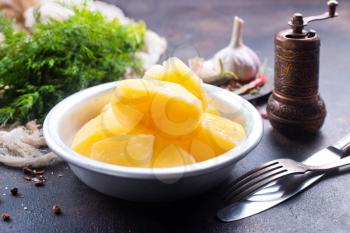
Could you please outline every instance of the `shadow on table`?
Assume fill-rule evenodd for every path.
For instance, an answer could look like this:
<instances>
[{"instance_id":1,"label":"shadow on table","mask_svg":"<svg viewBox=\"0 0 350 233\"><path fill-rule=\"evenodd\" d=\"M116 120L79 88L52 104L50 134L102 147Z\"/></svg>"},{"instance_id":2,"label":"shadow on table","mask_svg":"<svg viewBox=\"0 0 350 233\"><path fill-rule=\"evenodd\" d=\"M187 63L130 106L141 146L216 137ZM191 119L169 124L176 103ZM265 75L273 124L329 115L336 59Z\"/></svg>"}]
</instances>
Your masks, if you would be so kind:
<instances>
[{"instance_id":1,"label":"shadow on table","mask_svg":"<svg viewBox=\"0 0 350 233\"><path fill-rule=\"evenodd\" d=\"M103 208L107 208L107 213L110 213L114 208L118 214L118 215L122 217L132 229L131 232L163 232L217 232L214 228L220 227L219 225L224 224L216 218L216 213L224 204L221 198L221 189L219 187L200 196L185 200L168 203L135 203L101 195L100 199L103 199L102 204ZM235 223L231 223L233 228L241 223L237 222ZM106 206L106 202L110 204Z\"/></svg>"},{"instance_id":2,"label":"shadow on table","mask_svg":"<svg viewBox=\"0 0 350 233\"><path fill-rule=\"evenodd\" d=\"M295 136L288 136L283 135L275 130L271 128L266 130L264 137L265 143L270 149L276 155L276 159L279 158L284 157L288 154L288 158L294 159L298 161L302 161L309 157L314 153L326 147L324 144L324 135L320 132L316 134L312 135L302 135L302 134Z\"/></svg>"}]
</instances>

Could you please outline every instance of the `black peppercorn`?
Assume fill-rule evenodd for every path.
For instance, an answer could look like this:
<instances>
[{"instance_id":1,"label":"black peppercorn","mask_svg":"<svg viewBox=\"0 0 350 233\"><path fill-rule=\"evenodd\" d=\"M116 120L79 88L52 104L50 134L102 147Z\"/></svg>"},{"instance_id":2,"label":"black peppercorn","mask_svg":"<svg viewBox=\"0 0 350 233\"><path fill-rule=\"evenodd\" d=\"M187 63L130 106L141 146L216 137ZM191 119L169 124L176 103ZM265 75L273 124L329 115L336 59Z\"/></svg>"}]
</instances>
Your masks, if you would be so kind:
<instances>
[{"instance_id":1,"label":"black peppercorn","mask_svg":"<svg viewBox=\"0 0 350 233\"><path fill-rule=\"evenodd\" d=\"M10 190L10 191L13 196L16 196L18 193L18 189L19 188L15 187Z\"/></svg>"}]
</instances>

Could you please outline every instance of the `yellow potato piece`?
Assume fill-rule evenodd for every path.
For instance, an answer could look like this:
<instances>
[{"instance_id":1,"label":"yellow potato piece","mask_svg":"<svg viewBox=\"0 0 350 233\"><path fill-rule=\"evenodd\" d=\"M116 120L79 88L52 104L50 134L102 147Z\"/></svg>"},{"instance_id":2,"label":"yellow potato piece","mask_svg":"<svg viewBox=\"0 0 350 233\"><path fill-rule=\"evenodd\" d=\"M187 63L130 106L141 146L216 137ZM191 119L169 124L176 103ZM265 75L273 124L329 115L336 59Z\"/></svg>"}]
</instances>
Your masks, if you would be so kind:
<instances>
[{"instance_id":1,"label":"yellow potato piece","mask_svg":"<svg viewBox=\"0 0 350 233\"><path fill-rule=\"evenodd\" d=\"M195 162L195 160L192 155L189 154L185 149L188 144L188 141L182 139L186 139L186 137L177 137L175 138L167 135L160 132L155 129L148 127L141 126L131 132L134 134L150 134L155 136L154 149L152 163L152 167L169 167L180 166L186 164L191 164Z\"/></svg>"},{"instance_id":2,"label":"yellow potato piece","mask_svg":"<svg viewBox=\"0 0 350 233\"><path fill-rule=\"evenodd\" d=\"M195 138L190 142L190 146L189 150L191 154L195 157L197 162L205 161L214 157L216 157L217 153L206 140L199 140Z\"/></svg>"},{"instance_id":3,"label":"yellow potato piece","mask_svg":"<svg viewBox=\"0 0 350 233\"><path fill-rule=\"evenodd\" d=\"M107 110L104 111L101 115L102 122L101 120L102 125L101 127L106 131L107 135L115 135L129 132L131 129L132 128L128 128L121 124L121 122L116 118L114 114L111 106L109 106Z\"/></svg>"},{"instance_id":4,"label":"yellow potato piece","mask_svg":"<svg viewBox=\"0 0 350 233\"><path fill-rule=\"evenodd\" d=\"M111 108L111 105L109 101L108 103L103 106L101 110L101 113L106 111Z\"/></svg>"},{"instance_id":5,"label":"yellow potato piece","mask_svg":"<svg viewBox=\"0 0 350 233\"><path fill-rule=\"evenodd\" d=\"M196 131L193 136L190 137L189 153L193 155L197 162L202 161L209 159L226 152L232 149L237 145L242 142L246 134L244 128L239 124L235 122L225 118L208 113L203 113L202 120Z\"/></svg>"},{"instance_id":6,"label":"yellow potato piece","mask_svg":"<svg viewBox=\"0 0 350 233\"><path fill-rule=\"evenodd\" d=\"M158 154L166 147L171 144L174 144L184 149L185 149L189 146L188 137L189 135L182 136L176 137L170 136L159 131L155 128L150 127L146 127L142 125L140 125L134 130L129 133L132 134L149 134L154 136L155 137L154 150L154 154Z\"/></svg>"},{"instance_id":7,"label":"yellow potato piece","mask_svg":"<svg viewBox=\"0 0 350 233\"><path fill-rule=\"evenodd\" d=\"M164 147L164 149L159 152L155 157L152 167L157 168L163 168L181 166L186 165L193 164L196 162L192 155L191 155L187 152L177 145L173 144L169 144Z\"/></svg>"},{"instance_id":8,"label":"yellow potato piece","mask_svg":"<svg viewBox=\"0 0 350 233\"><path fill-rule=\"evenodd\" d=\"M88 122L77 132L73 140L71 147L74 151L83 155L88 156L90 155L90 151L91 145L101 139L105 138L105 134L104 131L101 126L101 115L100 115Z\"/></svg>"},{"instance_id":9,"label":"yellow potato piece","mask_svg":"<svg viewBox=\"0 0 350 233\"><path fill-rule=\"evenodd\" d=\"M221 115L217 108L210 104L209 104L206 110L206 112L214 115L220 116Z\"/></svg>"},{"instance_id":10,"label":"yellow potato piece","mask_svg":"<svg viewBox=\"0 0 350 233\"><path fill-rule=\"evenodd\" d=\"M202 112L202 106L200 100L193 95L184 88L175 83L153 80L129 79L118 83L114 94L112 98L112 108L115 115L122 124L128 128L136 128L141 124L148 126L154 126L157 130L172 136L180 136L193 132L199 124Z\"/></svg>"},{"instance_id":11,"label":"yellow potato piece","mask_svg":"<svg viewBox=\"0 0 350 233\"><path fill-rule=\"evenodd\" d=\"M178 58L172 57L163 63L163 66L159 65L154 65L144 74L144 79L151 80L158 80L171 82L179 84L185 88L194 95L201 100L204 112L207 108L208 102L202 79L201 79L185 64Z\"/></svg>"},{"instance_id":12,"label":"yellow potato piece","mask_svg":"<svg viewBox=\"0 0 350 233\"><path fill-rule=\"evenodd\" d=\"M92 146L90 158L94 159L98 161L117 165L133 167L149 167L151 163L153 152L154 136L150 135L120 135L107 138L96 143Z\"/></svg>"},{"instance_id":13,"label":"yellow potato piece","mask_svg":"<svg viewBox=\"0 0 350 233\"><path fill-rule=\"evenodd\" d=\"M89 157L92 144L107 137L118 134L126 133L130 130L121 125L114 115L111 107L109 107L99 115L88 122L81 128L75 136L72 143L72 149L78 153L82 154Z\"/></svg>"}]
</instances>

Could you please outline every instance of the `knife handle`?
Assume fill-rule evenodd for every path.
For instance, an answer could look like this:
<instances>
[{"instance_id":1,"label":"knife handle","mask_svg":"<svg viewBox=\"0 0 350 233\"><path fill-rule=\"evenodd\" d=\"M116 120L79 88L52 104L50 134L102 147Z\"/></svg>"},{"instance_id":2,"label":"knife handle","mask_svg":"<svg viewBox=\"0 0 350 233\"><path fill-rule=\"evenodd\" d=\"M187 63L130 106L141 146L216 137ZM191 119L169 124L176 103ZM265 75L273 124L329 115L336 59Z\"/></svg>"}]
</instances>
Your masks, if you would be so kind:
<instances>
[{"instance_id":1,"label":"knife handle","mask_svg":"<svg viewBox=\"0 0 350 233\"><path fill-rule=\"evenodd\" d=\"M341 152L341 154L345 156L346 155L350 154L350 134L347 135L341 139L334 145L332 146Z\"/></svg>"}]
</instances>

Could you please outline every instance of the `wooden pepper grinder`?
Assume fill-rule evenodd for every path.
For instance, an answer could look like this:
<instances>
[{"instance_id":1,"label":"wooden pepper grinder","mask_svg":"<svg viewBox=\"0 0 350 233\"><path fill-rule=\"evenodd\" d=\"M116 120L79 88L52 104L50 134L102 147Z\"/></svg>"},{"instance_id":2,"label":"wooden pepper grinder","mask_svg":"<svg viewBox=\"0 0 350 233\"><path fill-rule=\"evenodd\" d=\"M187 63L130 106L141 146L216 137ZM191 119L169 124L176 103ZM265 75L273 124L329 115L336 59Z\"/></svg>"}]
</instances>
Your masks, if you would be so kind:
<instances>
[{"instance_id":1,"label":"wooden pepper grinder","mask_svg":"<svg viewBox=\"0 0 350 233\"><path fill-rule=\"evenodd\" d=\"M275 41L275 85L274 90L268 101L267 111L271 125L277 130L284 134L288 134L297 135L305 133L315 133L320 129L324 122L326 115L326 110L324 102L320 96L318 87L319 79L319 68L320 36L313 30L306 31L304 28L310 21L322 20L338 16L336 9L338 1L328 1L328 12L317 16L304 17L299 13L294 14L289 24L291 29L281 31L276 34Z\"/></svg>"}]
</instances>

